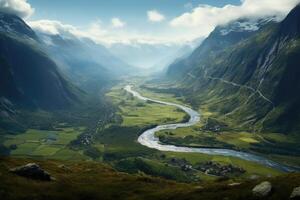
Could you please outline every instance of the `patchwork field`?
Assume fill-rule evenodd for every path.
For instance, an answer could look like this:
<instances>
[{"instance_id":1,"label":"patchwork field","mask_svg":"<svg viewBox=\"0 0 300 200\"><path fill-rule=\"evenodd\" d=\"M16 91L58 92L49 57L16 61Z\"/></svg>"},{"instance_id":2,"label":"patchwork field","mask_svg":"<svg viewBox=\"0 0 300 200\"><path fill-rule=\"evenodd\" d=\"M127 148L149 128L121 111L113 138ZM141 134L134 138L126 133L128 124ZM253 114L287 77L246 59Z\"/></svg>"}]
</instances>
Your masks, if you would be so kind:
<instances>
[{"instance_id":1,"label":"patchwork field","mask_svg":"<svg viewBox=\"0 0 300 200\"><path fill-rule=\"evenodd\" d=\"M51 158L56 159L85 159L89 158L85 156L79 151L74 151L68 146L70 142L76 139L85 129L84 127L78 127L76 128L60 128L56 131L49 131L30 129L24 133L16 135L4 135L2 138L4 146L10 149L10 155L15 156L19 156L23 157L27 156L32 157Z\"/></svg>"}]
</instances>

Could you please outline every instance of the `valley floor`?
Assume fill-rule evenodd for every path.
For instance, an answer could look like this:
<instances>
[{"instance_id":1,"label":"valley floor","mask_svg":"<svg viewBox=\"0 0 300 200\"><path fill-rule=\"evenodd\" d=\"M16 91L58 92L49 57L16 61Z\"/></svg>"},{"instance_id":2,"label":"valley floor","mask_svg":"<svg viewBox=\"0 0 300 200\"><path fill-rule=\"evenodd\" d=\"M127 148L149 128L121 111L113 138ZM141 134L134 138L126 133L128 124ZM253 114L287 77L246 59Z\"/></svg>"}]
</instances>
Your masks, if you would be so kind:
<instances>
[{"instance_id":1,"label":"valley floor","mask_svg":"<svg viewBox=\"0 0 300 200\"><path fill-rule=\"evenodd\" d=\"M233 178L248 178L254 175L257 176L270 176L279 174L280 172L258 164L253 162L246 161L231 157L223 156L215 156L197 153L187 153L165 152L153 151L160 156L154 156L150 153L143 155L143 157L156 162L157 165L162 164L162 165L169 164L164 170L169 170L173 167L182 167L182 164L174 162L170 164L170 160L173 158L186 161L186 164L191 166L193 170L182 171L189 177L195 176L195 180L213 180L219 178L216 176L212 176L195 169L202 164L210 161L218 163L225 166L230 165L240 167L246 170L246 173L241 175L231 174ZM126 96L123 89L124 85L122 85L113 89L109 95L112 97L113 101L119 105L121 112L118 114L124 119L119 129L126 128L134 125L136 126L145 127L145 122L139 123L141 119L147 119L147 125L153 125L169 123L175 123L171 119L165 120L158 118L156 114L161 117L165 115L160 113L166 111L162 107L169 107L167 106L146 102L146 103L130 96ZM139 91L144 95L153 98L170 102L178 103L182 104L181 100L176 98L172 95L150 92L144 89L138 88ZM130 160L133 158L127 158L120 163L124 165L135 165L131 162L125 162L126 159ZM177 129L182 131L187 135L191 134L191 131L187 130L190 128ZM132 119L132 114L140 120L134 120L128 123L128 118ZM167 176L162 173L158 174L152 171L153 175ZM168 112L169 115L175 117L177 115L169 111ZM153 107L160 107L160 112L156 111ZM207 146L212 147L209 142L203 141ZM123 170L128 171L128 166L123 166ZM138 135L131 139L136 142ZM174 145L183 145L179 142L175 142ZM139 108L140 104L144 104L145 105ZM138 102L135 106L133 102ZM149 110L145 114L144 110ZM227 147L230 145L226 145L222 147ZM123 101L123 104L118 103ZM145 130L142 127L141 130ZM127 110L124 112L121 111ZM151 115L152 121L150 118ZM152 162L153 166L154 162Z\"/></svg>"},{"instance_id":2,"label":"valley floor","mask_svg":"<svg viewBox=\"0 0 300 200\"><path fill-rule=\"evenodd\" d=\"M11 150L9 154L12 158L2 159L1 172L3 186L8 185L0 195L10 195L6 192L16 192L20 195L15 198L30 194L39 184L33 181L28 186L28 190L22 191L21 186L25 179L18 177L6 172L8 168L13 167L33 161L39 163L57 178L56 182L42 184L41 189L37 189L37 198L44 189L49 190L45 197L51 197L77 194L77 199L83 199L87 197L98 198L104 194L106 198L123 199L127 195L128 199L160 199L176 199L177 194L183 199L195 199L199 194L203 195L203 199L216 199L215 191L222 192L231 199L244 199L240 197L252 198L250 189L257 181L270 179L275 182L287 176L286 185L282 183L287 190L283 191L278 187L271 199L277 199L288 194L298 179L298 174L285 175L280 171L252 162L226 156L219 156L196 153L163 152L145 147L138 143L137 139L142 132L159 124L177 123L185 121L189 118L184 112L174 107L138 100L123 89L129 83L123 82L113 87L105 96L111 102L115 109L108 121L98 120L95 125L86 126L76 126L61 122L52 130L39 130L31 129L22 134L7 134L1 137L1 143ZM202 120L196 126L169 131L163 131L156 134L161 142L183 146L203 147L203 146L228 148L256 152L251 149L252 146L266 140L277 139L282 141L283 136L274 133L264 134L253 134L243 130L232 129L214 113L202 106L201 108ZM184 97L168 93L158 92L139 83L143 83L138 79L131 83L136 85L135 89L147 97L165 101L188 105ZM299 160L298 156L276 155L268 157L289 164L297 164ZM62 164L66 165L71 169L70 173L56 167ZM244 183L236 189L227 185L233 182ZM63 194L58 189L60 185L71 194ZM221 170L226 169L226 173L222 175ZM288 142L293 139L283 137ZM6 199L14 199L11 195ZM202 190L203 186L210 188ZM295 176L295 180L288 179ZM94 179L93 184L88 184ZM107 176L102 174L108 172ZM96 189L103 188L103 191ZM82 184L82 188L77 190Z\"/></svg>"},{"instance_id":3,"label":"valley floor","mask_svg":"<svg viewBox=\"0 0 300 200\"><path fill-rule=\"evenodd\" d=\"M211 109L212 103L210 102L201 102L201 105L197 109L201 114L201 121L197 124L195 126L166 131L162 131L156 134L163 143L189 147L203 147L226 148L250 152L263 155L263 156L281 163L298 168L300 166L299 145L297 142L300 139L298 135L286 135L278 133L264 132L260 132L258 131L254 132L242 127L240 124L236 124L234 120ZM153 83L144 85L139 89L142 94L162 100L168 99L169 101L178 102L182 104L188 104L188 100L183 96L176 96L171 93L164 93L167 89L167 87L160 84L154 84Z\"/></svg>"}]
</instances>

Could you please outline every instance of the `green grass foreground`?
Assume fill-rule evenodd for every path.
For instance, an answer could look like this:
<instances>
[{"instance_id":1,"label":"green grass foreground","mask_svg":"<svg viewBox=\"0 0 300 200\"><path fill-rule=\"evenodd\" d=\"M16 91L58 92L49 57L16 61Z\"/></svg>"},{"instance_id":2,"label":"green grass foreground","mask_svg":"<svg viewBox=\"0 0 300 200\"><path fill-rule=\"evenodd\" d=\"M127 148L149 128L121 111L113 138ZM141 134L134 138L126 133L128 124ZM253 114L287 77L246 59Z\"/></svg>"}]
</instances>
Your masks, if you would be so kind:
<instances>
[{"instance_id":1,"label":"green grass foreground","mask_svg":"<svg viewBox=\"0 0 300 200\"><path fill-rule=\"evenodd\" d=\"M23 199L50 200L72 199L76 200L95 199L99 199L103 200L110 199L118 200L119 199L125 200L158 199L173 200L177 199L190 200L205 200L218 199L243 200L253 200L258 198L253 196L251 191L254 186L262 181L268 180L272 183L273 187L271 195L263 199L278 200L287 199L294 187L298 186L300 179L300 174L292 174L270 178L246 181L237 186L228 186L232 181L221 181L212 183L190 184L186 184L169 181L159 178L154 178L143 174L133 175L118 172L107 165L94 162L83 162L61 161L49 160L39 161L30 159L12 158L0 158L0 199L10 200ZM52 175L57 180L47 182L32 180L18 176L9 172L10 168L26 164L30 162L35 162Z\"/></svg>"}]
</instances>

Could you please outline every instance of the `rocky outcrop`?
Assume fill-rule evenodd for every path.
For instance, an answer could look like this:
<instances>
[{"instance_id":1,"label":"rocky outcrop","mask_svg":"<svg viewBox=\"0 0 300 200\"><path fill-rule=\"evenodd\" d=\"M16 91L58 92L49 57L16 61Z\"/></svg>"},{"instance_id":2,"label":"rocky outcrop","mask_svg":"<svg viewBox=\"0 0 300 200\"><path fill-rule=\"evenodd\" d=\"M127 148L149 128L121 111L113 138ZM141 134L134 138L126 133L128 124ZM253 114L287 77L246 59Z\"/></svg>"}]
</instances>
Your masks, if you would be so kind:
<instances>
[{"instance_id":1,"label":"rocky outcrop","mask_svg":"<svg viewBox=\"0 0 300 200\"><path fill-rule=\"evenodd\" d=\"M28 164L11 169L10 168L10 172L18 175L21 176L32 179L38 180L49 181L53 180L49 173L44 170L38 165L34 163L30 163Z\"/></svg>"},{"instance_id":2,"label":"rocky outcrop","mask_svg":"<svg viewBox=\"0 0 300 200\"><path fill-rule=\"evenodd\" d=\"M297 188L294 188L290 196L290 199L300 199L300 187L295 187Z\"/></svg>"},{"instance_id":3,"label":"rocky outcrop","mask_svg":"<svg viewBox=\"0 0 300 200\"><path fill-rule=\"evenodd\" d=\"M265 197L269 195L271 193L272 187L271 183L267 181L263 182L255 186L252 191L255 196L261 197Z\"/></svg>"}]
</instances>

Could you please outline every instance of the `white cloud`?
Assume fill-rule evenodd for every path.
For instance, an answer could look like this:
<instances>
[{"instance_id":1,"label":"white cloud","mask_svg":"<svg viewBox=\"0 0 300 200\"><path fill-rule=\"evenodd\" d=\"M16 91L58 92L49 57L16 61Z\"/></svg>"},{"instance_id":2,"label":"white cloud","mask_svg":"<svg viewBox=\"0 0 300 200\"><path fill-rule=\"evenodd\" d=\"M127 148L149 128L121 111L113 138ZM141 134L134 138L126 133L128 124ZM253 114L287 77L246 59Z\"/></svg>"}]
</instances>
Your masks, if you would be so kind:
<instances>
[{"instance_id":1,"label":"white cloud","mask_svg":"<svg viewBox=\"0 0 300 200\"><path fill-rule=\"evenodd\" d=\"M216 7L202 4L195 8L190 12L183 13L183 14L171 20L170 25L174 27L181 28L187 28L187 31L197 33L198 37L207 35L218 25L225 24L233 20L243 17L255 17L255 18L267 16L275 15L281 18L285 16L300 0L242 0L241 5L227 5L223 7Z\"/></svg>"},{"instance_id":2,"label":"white cloud","mask_svg":"<svg viewBox=\"0 0 300 200\"><path fill-rule=\"evenodd\" d=\"M6 12L4 13L14 14L22 18L26 18L30 16L34 13L34 10L31 6L27 1L28 0L0 0L0 12Z\"/></svg>"},{"instance_id":3,"label":"white cloud","mask_svg":"<svg viewBox=\"0 0 300 200\"><path fill-rule=\"evenodd\" d=\"M121 28L125 26L127 24L120 19L118 18L112 18L111 21L113 27L117 28Z\"/></svg>"},{"instance_id":4,"label":"white cloud","mask_svg":"<svg viewBox=\"0 0 300 200\"><path fill-rule=\"evenodd\" d=\"M59 21L47 20L39 20L37 21L29 21L27 22L31 28L32 28L42 33L53 35L76 32L77 29L73 26L64 24Z\"/></svg>"},{"instance_id":5,"label":"white cloud","mask_svg":"<svg viewBox=\"0 0 300 200\"><path fill-rule=\"evenodd\" d=\"M181 44L200 38L207 36L217 25L226 23L237 18L247 16L254 17L252 16L261 17L267 15L272 15L285 16L300 0L285 0L284 4L281 0L244 0L240 6L228 5L220 8L207 5L200 5L189 12L184 13L170 22L171 27L166 27L154 32L147 32L147 30L136 30L133 28L127 28L125 22L118 18L112 18L109 24L102 23L100 20L95 21L84 27L78 27L57 21L46 20L32 21L28 22L31 27L38 31L50 34L70 34L79 38L89 38L96 42L108 46L112 44L119 43L135 45L138 44ZM156 21L161 20L163 18L154 17ZM116 29L116 27L121 27L123 23L123 28Z\"/></svg>"},{"instance_id":6,"label":"white cloud","mask_svg":"<svg viewBox=\"0 0 300 200\"><path fill-rule=\"evenodd\" d=\"M87 38L91 39L97 43L108 44L112 42L112 41L107 38L109 34L106 30L102 28L101 23L103 23L99 20L98 20L92 23L86 28L85 29L76 27L72 25L61 23L63 22L52 20L39 20L35 21L28 21L29 26L38 32L51 35L59 35L65 37Z\"/></svg>"},{"instance_id":7,"label":"white cloud","mask_svg":"<svg viewBox=\"0 0 300 200\"><path fill-rule=\"evenodd\" d=\"M66 37L70 36L74 36L78 38L88 38L94 41L94 42L102 44L106 46L110 46L111 44L120 43L131 45L144 44L181 44L186 43L174 33L174 37L169 35L165 36L159 34L157 35L153 35L132 30L121 29L117 31L109 26L105 28L100 20L98 20L88 25L88 27L82 28L76 27L72 25L65 24L59 21L45 20L40 20L36 21L26 21L34 30L46 34L55 35L59 34Z\"/></svg>"},{"instance_id":8,"label":"white cloud","mask_svg":"<svg viewBox=\"0 0 300 200\"><path fill-rule=\"evenodd\" d=\"M154 22L160 22L164 20L165 20L165 16L157 11L155 10L151 10L147 12L148 20Z\"/></svg>"}]
</instances>

